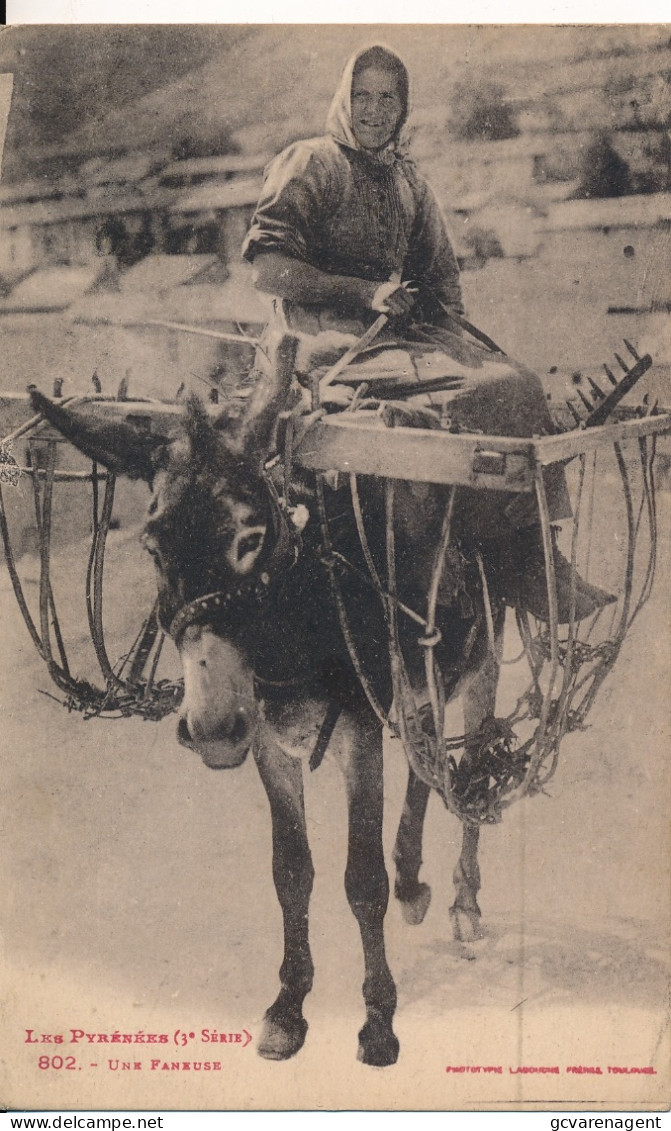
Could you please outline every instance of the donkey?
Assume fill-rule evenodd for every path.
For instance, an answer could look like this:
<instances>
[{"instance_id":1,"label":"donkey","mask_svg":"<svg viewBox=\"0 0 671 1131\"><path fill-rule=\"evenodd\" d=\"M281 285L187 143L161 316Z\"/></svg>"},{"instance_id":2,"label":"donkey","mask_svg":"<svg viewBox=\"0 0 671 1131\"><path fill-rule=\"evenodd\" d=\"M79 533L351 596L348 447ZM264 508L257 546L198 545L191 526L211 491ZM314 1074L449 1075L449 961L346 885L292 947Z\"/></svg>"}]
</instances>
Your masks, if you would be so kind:
<instances>
[{"instance_id":1,"label":"donkey","mask_svg":"<svg viewBox=\"0 0 671 1131\"><path fill-rule=\"evenodd\" d=\"M287 337L278 344L272 377L259 383L239 416L225 409L215 421L195 398L188 402L181 433L167 440L140 433L129 424L94 421L83 412L55 405L33 390L34 405L82 452L117 472L145 480L153 491L141 540L156 564L160 622L178 647L184 675L184 694L177 726L178 741L199 753L207 766L218 769L238 767L251 749L271 806L274 881L285 924L279 995L266 1012L257 1052L268 1059L289 1059L303 1046L308 1026L301 1010L314 978L308 934L308 911L314 872L307 835L303 786L304 763L316 767L331 735L345 778L348 810L346 896L360 928L365 966L363 989L366 1017L359 1034L358 1058L370 1066L394 1064L400 1047L393 1030L397 990L386 957L383 925L390 892L382 845L383 790L382 725L365 694L338 618L325 563L313 474L295 471L289 490L307 520L299 537L264 469L272 455L278 417L290 398L296 342ZM439 602L440 660L446 698L462 695L466 736L475 734L494 710L498 666L491 639L492 613L499 631L504 608L492 589L486 617L480 576L473 565L466 565L460 593L443 578ZM365 564L348 491L325 487L322 503L334 543L355 568L343 574L341 584L360 663L372 691L387 712L392 701L388 631L380 601L361 580ZM445 507L445 487L396 485L398 600L411 607L424 600ZM430 788L411 765L395 849L395 895L409 924L421 924L430 903L430 886L420 881L423 825ZM457 939L479 937L478 825L464 823L461 854L454 873L456 896L450 914ZM383 560L385 529L383 488L371 478L360 485L371 555ZM403 619L400 644L417 649L418 625ZM415 692L421 696L423 664L410 662L409 673ZM460 768L478 758L477 743L467 740Z\"/></svg>"}]
</instances>

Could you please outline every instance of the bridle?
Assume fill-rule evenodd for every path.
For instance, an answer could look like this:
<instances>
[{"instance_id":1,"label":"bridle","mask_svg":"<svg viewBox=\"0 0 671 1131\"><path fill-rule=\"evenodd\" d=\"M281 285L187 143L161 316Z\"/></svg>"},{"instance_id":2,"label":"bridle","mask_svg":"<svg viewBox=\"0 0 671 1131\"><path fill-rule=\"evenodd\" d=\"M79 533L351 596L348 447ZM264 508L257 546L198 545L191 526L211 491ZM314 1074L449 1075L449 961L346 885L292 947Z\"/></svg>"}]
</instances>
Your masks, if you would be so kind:
<instances>
[{"instance_id":1,"label":"bridle","mask_svg":"<svg viewBox=\"0 0 671 1131\"><path fill-rule=\"evenodd\" d=\"M266 493L268 521L261 558L253 575L239 580L236 585L226 590L217 590L198 597L183 605L165 628L178 648L186 630L193 625L215 626L220 623L228 628L237 628L250 615L258 614L266 607L278 579L296 564L302 547L300 534L288 516L284 499L280 497L269 472L264 470L262 477Z\"/></svg>"},{"instance_id":2,"label":"bridle","mask_svg":"<svg viewBox=\"0 0 671 1131\"><path fill-rule=\"evenodd\" d=\"M167 630L178 648L187 628L197 625L213 626L219 621L228 625L239 622L242 606L247 613L251 609L258 610L268 599L270 583L269 575L265 573L258 578L254 577L243 581L232 590L219 590L199 597L182 606L172 620Z\"/></svg>"}]
</instances>

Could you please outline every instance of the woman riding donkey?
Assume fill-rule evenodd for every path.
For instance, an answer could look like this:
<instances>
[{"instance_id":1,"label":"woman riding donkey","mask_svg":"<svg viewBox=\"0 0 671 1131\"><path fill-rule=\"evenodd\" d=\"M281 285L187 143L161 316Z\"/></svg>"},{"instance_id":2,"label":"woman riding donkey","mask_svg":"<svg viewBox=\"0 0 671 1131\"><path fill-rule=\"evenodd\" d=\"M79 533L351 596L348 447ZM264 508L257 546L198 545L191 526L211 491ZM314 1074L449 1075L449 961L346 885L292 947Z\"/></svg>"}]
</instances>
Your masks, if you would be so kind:
<instances>
[{"instance_id":1,"label":"woman riding donkey","mask_svg":"<svg viewBox=\"0 0 671 1131\"><path fill-rule=\"evenodd\" d=\"M406 154L401 137L409 112L409 82L406 67L394 51L375 45L354 55L348 62L328 114L326 135L293 144L270 163L259 202L242 253L254 266L255 287L274 296L276 330L293 332L313 342L313 355L324 357L321 343L340 332L340 354L383 313L388 318L375 343L423 343L469 365L475 353L474 377L448 405L452 429L510 436L545 435L554 431L540 379L522 366L502 365L491 380L477 375L482 351L461 340L460 316L464 313L458 266L440 207L429 185ZM544 552L537 510L522 515L519 507L507 510L500 492L462 490L453 521L456 535L485 547L499 595L545 620L549 619ZM576 575L573 584L573 614L576 620L587 617L615 598ZM571 515L562 469L551 468L544 474L551 520L556 521ZM554 556L559 622L567 622L571 614L571 567L555 545Z\"/></svg>"}]
</instances>

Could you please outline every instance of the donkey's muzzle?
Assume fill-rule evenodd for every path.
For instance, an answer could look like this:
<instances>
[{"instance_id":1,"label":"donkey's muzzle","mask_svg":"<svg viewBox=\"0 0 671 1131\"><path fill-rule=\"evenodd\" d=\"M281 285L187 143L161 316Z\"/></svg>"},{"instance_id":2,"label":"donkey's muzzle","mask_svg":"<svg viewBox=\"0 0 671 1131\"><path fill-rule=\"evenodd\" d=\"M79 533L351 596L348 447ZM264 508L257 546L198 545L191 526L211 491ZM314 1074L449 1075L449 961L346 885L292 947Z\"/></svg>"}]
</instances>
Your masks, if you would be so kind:
<instances>
[{"instance_id":1,"label":"donkey's muzzle","mask_svg":"<svg viewBox=\"0 0 671 1131\"><path fill-rule=\"evenodd\" d=\"M227 720L222 720L215 731L205 734L196 722L192 722L186 714L179 717L177 728L177 737L180 744L199 754L206 766L213 769L228 769L237 767L243 763L251 746L254 720L244 708L238 708Z\"/></svg>"}]
</instances>

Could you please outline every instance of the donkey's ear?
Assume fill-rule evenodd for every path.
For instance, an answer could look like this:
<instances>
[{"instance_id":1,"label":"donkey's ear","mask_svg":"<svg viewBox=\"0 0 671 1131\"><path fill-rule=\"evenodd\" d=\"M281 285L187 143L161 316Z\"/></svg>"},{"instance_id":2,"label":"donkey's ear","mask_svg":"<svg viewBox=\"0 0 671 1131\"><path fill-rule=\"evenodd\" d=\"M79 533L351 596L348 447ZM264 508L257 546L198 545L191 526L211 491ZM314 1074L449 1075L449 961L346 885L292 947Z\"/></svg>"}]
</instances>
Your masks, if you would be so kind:
<instances>
[{"instance_id":1,"label":"donkey's ear","mask_svg":"<svg viewBox=\"0 0 671 1131\"><path fill-rule=\"evenodd\" d=\"M186 401L186 411L185 428L193 457L208 466L215 467L220 448L219 434L202 401L197 394L191 393Z\"/></svg>"},{"instance_id":2,"label":"donkey's ear","mask_svg":"<svg viewBox=\"0 0 671 1131\"><path fill-rule=\"evenodd\" d=\"M80 409L63 407L52 402L31 385L29 391L34 411L42 413L51 424L83 454L114 472L151 483L167 444L166 438L139 431L125 420L107 421L87 414L85 404Z\"/></svg>"},{"instance_id":3,"label":"donkey's ear","mask_svg":"<svg viewBox=\"0 0 671 1131\"><path fill-rule=\"evenodd\" d=\"M253 459L264 459L270 450L279 413L285 408L290 392L298 343L298 339L292 335L286 334L270 345L269 370L261 376L251 395L237 431L236 443L247 456Z\"/></svg>"}]
</instances>

